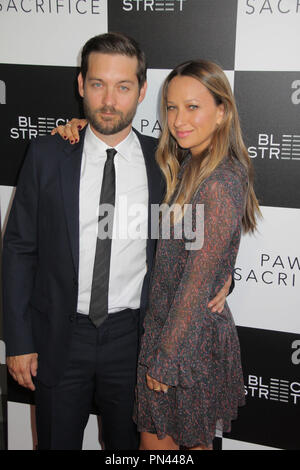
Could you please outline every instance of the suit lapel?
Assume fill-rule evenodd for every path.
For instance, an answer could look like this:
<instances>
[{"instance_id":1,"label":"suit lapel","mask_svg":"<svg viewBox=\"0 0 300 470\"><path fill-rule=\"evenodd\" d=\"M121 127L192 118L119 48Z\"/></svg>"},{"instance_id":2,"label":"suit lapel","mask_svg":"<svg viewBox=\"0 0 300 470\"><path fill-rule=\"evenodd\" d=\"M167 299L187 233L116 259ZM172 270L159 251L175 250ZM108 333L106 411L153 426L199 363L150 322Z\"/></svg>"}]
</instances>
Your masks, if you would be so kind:
<instances>
[{"instance_id":1,"label":"suit lapel","mask_svg":"<svg viewBox=\"0 0 300 470\"><path fill-rule=\"evenodd\" d=\"M67 141L64 150L64 157L61 162L60 169L61 186L62 190L65 213L70 243L74 266L75 273L78 274L79 262L79 197L80 179L81 165L85 131L82 131L79 143L72 146Z\"/></svg>"}]
</instances>

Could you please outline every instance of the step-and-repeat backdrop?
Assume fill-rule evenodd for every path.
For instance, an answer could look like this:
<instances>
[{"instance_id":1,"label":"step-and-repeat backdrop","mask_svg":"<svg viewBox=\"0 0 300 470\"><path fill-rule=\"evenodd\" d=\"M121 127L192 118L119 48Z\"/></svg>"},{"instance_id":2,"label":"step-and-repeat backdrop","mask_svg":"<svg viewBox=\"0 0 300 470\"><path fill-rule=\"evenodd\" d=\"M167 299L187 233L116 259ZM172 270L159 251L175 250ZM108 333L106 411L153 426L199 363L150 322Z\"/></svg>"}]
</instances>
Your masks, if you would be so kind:
<instances>
[{"instance_id":1,"label":"step-and-repeat backdrop","mask_svg":"<svg viewBox=\"0 0 300 470\"><path fill-rule=\"evenodd\" d=\"M247 404L242 408L230 434L216 438L216 448L225 449L300 449L299 427L300 415L300 115L300 0L0 0L0 92L1 140L0 173L1 223L4 230L20 167L29 141L37 135L46 135L54 127L81 113L76 87L80 49L87 39L97 34L109 31L122 31L135 37L146 51L149 66L147 99L140 105L134 124L141 133L159 137L160 129L158 103L161 85L169 70L179 63L191 58L206 58L219 63L226 71L235 93L246 143L256 171L256 188L263 214L256 236L243 236L235 272L236 288L229 301L237 325L241 345ZM8 444L10 449L31 449L35 444L33 395L8 380ZM85 433L84 449L99 448L96 415L92 414ZM3 363L4 345L1 341L1 359Z\"/></svg>"}]
</instances>

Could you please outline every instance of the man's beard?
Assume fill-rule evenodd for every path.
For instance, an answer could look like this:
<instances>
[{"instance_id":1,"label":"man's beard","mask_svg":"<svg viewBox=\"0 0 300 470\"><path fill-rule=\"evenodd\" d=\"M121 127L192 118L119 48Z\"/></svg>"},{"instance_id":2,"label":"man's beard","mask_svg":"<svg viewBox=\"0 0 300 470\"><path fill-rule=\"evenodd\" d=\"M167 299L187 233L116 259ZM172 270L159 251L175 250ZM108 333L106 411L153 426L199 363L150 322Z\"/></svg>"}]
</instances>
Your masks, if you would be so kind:
<instances>
[{"instance_id":1,"label":"man's beard","mask_svg":"<svg viewBox=\"0 0 300 470\"><path fill-rule=\"evenodd\" d=\"M135 116L138 102L134 107L132 107L124 116L124 112L118 111L113 107L109 106L104 106L96 110L92 110L86 100L84 98L83 103L85 116L88 121L95 130L104 135L112 135L117 133L123 130L131 124ZM101 117L101 119L98 118L97 115L105 112L111 113L118 117L117 121L113 117Z\"/></svg>"}]
</instances>

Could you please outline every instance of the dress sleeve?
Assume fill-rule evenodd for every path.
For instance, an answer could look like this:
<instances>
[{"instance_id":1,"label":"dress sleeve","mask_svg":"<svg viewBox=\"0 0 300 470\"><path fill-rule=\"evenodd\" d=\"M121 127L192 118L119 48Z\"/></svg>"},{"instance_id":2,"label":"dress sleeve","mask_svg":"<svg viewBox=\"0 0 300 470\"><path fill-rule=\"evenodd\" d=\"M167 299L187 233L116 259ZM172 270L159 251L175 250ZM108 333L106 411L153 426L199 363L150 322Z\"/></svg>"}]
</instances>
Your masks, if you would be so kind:
<instances>
[{"instance_id":1,"label":"dress sleeve","mask_svg":"<svg viewBox=\"0 0 300 470\"><path fill-rule=\"evenodd\" d=\"M179 383L186 388L194 384L192 367L198 359L194 356L198 352L199 338L204 334L210 334L206 324L214 314L207 307L214 282L219 272L223 269L224 261L230 253L233 236L240 237L243 202L243 190L239 179L233 176L231 182L215 179L205 183L205 187L201 189L195 199L196 206L200 203L204 205L204 238L202 248L195 250L189 250L183 275L176 292L166 321L162 329L159 342L153 356L148 364L148 374L160 382L174 387Z\"/></svg>"}]
</instances>

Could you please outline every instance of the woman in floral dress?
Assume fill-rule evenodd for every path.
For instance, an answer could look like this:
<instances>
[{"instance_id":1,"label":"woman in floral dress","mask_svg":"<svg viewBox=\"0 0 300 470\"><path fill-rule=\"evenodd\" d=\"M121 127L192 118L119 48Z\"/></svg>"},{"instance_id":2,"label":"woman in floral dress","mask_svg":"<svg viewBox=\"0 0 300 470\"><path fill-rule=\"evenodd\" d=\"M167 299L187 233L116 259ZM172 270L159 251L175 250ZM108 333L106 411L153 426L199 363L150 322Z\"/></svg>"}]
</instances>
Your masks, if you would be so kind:
<instances>
[{"instance_id":1,"label":"woman in floral dress","mask_svg":"<svg viewBox=\"0 0 300 470\"><path fill-rule=\"evenodd\" d=\"M141 433L141 449L179 449L181 445L189 449L211 449L217 427L229 433L232 420L236 418L238 407L244 404L244 388L238 336L232 315L227 303L222 313L212 313L207 306L218 288L233 271L243 228L246 233L255 230L259 207L254 193L252 169L247 151L242 139L238 116L231 88L223 71L216 65L207 61L189 61L175 68L166 79L162 93L162 134L156 157L167 182L165 201L174 210L162 216L161 228L166 217L170 217L170 235L160 234L152 277L148 310L146 315L139 359L134 418ZM188 232L197 236L193 243L185 233L185 209L190 208L192 225Z\"/></svg>"}]
</instances>

